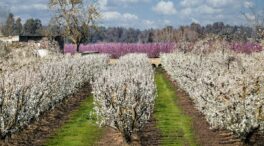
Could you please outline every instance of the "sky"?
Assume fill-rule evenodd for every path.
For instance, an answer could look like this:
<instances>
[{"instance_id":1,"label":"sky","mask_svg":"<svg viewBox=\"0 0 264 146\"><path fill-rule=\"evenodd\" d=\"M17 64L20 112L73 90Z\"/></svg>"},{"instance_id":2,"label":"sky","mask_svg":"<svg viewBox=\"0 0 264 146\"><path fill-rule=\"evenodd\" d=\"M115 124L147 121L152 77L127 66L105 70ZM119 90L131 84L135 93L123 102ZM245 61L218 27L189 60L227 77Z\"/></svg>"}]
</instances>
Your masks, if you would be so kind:
<instances>
[{"instance_id":1,"label":"sky","mask_svg":"<svg viewBox=\"0 0 264 146\"><path fill-rule=\"evenodd\" d=\"M193 22L199 23L203 25L209 24L214 22L221 21L227 24L235 25L244 25L248 23L242 13L243 11L250 19L254 19L254 16L249 12L249 8L253 7L257 12L264 8L264 0L97 0L97 4L100 9L102 16L102 18L98 21L100 25L107 26L115 26L130 27L142 29L156 28L160 28L168 25L177 27L181 25L187 25ZM2 15L5 15L6 9L13 13L16 17L20 17L24 21L29 18L40 18L43 24L48 24L49 21L53 14L48 10L48 0L0 0L0 21L4 21Z\"/></svg>"}]
</instances>

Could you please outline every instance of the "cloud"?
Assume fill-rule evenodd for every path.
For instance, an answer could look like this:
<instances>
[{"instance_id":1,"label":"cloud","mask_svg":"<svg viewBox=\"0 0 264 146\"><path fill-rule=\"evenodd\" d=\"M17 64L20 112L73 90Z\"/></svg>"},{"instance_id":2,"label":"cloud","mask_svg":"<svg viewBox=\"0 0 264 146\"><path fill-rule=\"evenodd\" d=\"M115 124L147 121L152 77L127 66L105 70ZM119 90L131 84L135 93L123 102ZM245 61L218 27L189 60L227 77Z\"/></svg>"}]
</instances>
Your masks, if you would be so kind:
<instances>
[{"instance_id":1,"label":"cloud","mask_svg":"<svg viewBox=\"0 0 264 146\"><path fill-rule=\"evenodd\" d=\"M104 20L115 20L120 18L121 17L123 16L118 12L116 11L109 11L107 12L103 12L102 15Z\"/></svg>"},{"instance_id":2,"label":"cloud","mask_svg":"<svg viewBox=\"0 0 264 146\"><path fill-rule=\"evenodd\" d=\"M235 2L237 0L207 0L206 3L207 1L208 5L215 7L223 7Z\"/></svg>"},{"instance_id":3,"label":"cloud","mask_svg":"<svg viewBox=\"0 0 264 146\"><path fill-rule=\"evenodd\" d=\"M175 12L177 12L173 2L171 1L161 1L157 3L155 7L153 7L153 10L157 12L158 13L165 15L172 15L177 13Z\"/></svg>"},{"instance_id":4,"label":"cloud","mask_svg":"<svg viewBox=\"0 0 264 146\"><path fill-rule=\"evenodd\" d=\"M122 15L124 16L123 17L127 20L137 20L138 18L139 17L133 14L127 13L126 13Z\"/></svg>"},{"instance_id":5,"label":"cloud","mask_svg":"<svg viewBox=\"0 0 264 146\"><path fill-rule=\"evenodd\" d=\"M98 2L97 0L98 7L102 10L106 10L107 8L108 0L99 0Z\"/></svg>"},{"instance_id":6,"label":"cloud","mask_svg":"<svg viewBox=\"0 0 264 146\"><path fill-rule=\"evenodd\" d=\"M143 25L142 26L144 29L155 28L157 27L155 21L146 19L147 20L143 20Z\"/></svg>"},{"instance_id":7,"label":"cloud","mask_svg":"<svg viewBox=\"0 0 264 146\"><path fill-rule=\"evenodd\" d=\"M200 23L197 19L193 18L191 18L191 21L194 23Z\"/></svg>"},{"instance_id":8,"label":"cloud","mask_svg":"<svg viewBox=\"0 0 264 146\"><path fill-rule=\"evenodd\" d=\"M250 8L254 7L254 3L251 1L245 1L244 4L245 9L246 8Z\"/></svg>"},{"instance_id":9,"label":"cloud","mask_svg":"<svg viewBox=\"0 0 264 146\"><path fill-rule=\"evenodd\" d=\"M135 3L139 1L137 0L114 0L118 2L129 3Z\"/></svg>"},{"instance_id":10,"label":"cloud","mask_svg":"<svg viewBox=\"0 0 264 146\"><path fill-rule=\"evenodd\" d=\"M203 5L199 6L196 10L196 12L200 12L202 14L214 14L222 12L222 9L219 9L211 7L207 5Z\"/></svg>"},{"instance_id":11,"label":"cloud","mask_svg":"<svg viewBox=\"0 0 264 146\"><path fill-rule=\"evenodd\" d=\"M146 2L150 2L150 0L112 0L116 3L124 3L129 4L133 3Z\"/></svg>"},{"instance_id":12,"label":"cloud","mask_svg":"<svg viewBox=\"0 0 264 146\"><path fill-rule=\"evenodd\" d=\"M183 0L180 3L180 5L183 7L191 7L195 8L195 7L203 5L207 5L211 7L218 8L230 6L235 6L239 4L240 6L241 0ZM242 0L243 1L245 0Z\"/></svg>"},{"instance_id":13,"label":"cloud","mask_svg":"<svg viewBox=\"0 0 264 146\"><path fill-rule=\"evenodd\" d=\"M241 11L248 11L245 8L251 7L253 5L254 7L254 1L250 0L182 0L179 2L179 6L177 16L182 20L179 20L183 23L188 24L194 21L192 18L194 18L204 25L206 24L215 22L220 21L224 22L228 24L237 24L239 25L244 24L247 22L239 16L241 16Z\"/></svg>"},{"instance_id":14,"label":"cloud","mask_svg":"<svg viewBox=\"0 0 264 146\"><path fill-rule=\"evenodd\" d=\"M250 21L254 22L256 20L256 16L255 15L248 13L246 13L244 14L247 20Z\"/></svg>"},{"instance_id":15,"label":"cloud","mask_svg":"<svg viewBox=\"0 0 264 146\"><path fill-rule=\"evenodd\" d=\"M16 12L21 11L25 11L40 10L48 10L49 9L47 4L41 4L36 3L29 5L25 5L23 4L18 7L12 7L12 11Z\"/></svg>"},{"instance_id":16,"label":"cloud","mask_svg":"<svg viewBox=\"0 0 264 146\"><path fill-rule=\"evenodd\" d=\"M104 22L105 21L117 21L115 20L122 21L128 21L137 20L138 18L139 17L135 15L130 13L126 13L122 14L116 11L106 11L108 12L103 12L102 14Z\"/></svg>"},{"instance_id":17,"label":"cloud","mask_svg":"<svg viewBox=\"0 0 264 146\"><path fill-rule=\"evenodd\" d=\"M183 16L190 16L192 14L193 10L192 8L183 8L185 9L181 9L180 14Z\"/></svg>"},{"instance_id":18,"label":"cloud","mask_svg":"<svg viewBox=\"0 0 264 146\"><path fill-rule=\"evenodd\" d=\"M164 24L167 25L171 25L171 21L166 19L165 21L164 19Z\"/></svg>"},{"instance_id":19,"label":"cloud","mask_svg":"<svg viewBox=\"0 0 264 146\"><path fill-rule=\"evenodd\" d=\"M201 4L202 3L204 2L200 0L182 0L180 3L181 6L186 7L194 7Z\"/></svg>"}]
</instances>

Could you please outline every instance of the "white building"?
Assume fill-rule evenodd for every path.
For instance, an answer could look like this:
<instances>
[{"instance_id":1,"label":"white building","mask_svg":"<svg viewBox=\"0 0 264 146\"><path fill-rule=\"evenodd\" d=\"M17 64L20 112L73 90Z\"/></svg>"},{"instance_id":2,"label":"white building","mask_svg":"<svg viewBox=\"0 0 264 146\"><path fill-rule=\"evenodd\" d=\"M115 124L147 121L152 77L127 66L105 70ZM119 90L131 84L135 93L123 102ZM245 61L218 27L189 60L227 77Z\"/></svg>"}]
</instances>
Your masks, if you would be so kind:
<instances>
[{"instance_id":1,"label":"white building","mask_svg":"<svg viewBox=\"0 0 264 146\"><path fill-rule=\"evenodd\" d=\"M19 42L19 36L10 36L8 37L0 36L0 41L2 41L8 43Z\"/></svg>"}]
</instances>

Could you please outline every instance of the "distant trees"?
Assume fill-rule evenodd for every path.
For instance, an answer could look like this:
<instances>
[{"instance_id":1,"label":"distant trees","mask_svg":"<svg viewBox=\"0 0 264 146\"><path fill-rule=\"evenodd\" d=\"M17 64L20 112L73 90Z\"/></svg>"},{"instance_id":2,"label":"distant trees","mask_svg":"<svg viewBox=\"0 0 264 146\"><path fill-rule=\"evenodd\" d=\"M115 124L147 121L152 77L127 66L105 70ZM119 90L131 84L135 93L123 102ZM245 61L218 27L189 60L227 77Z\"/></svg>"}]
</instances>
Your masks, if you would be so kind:
<instances>
[{"instance_id":1,"label":"distant trees","mask_svg":"<svg viewBox=\"0 0 264 146\"><path fill-rule=\"evenodd\" d=\"M8 36L21 35L41 35L42 31L42 24L40 19L35 19L31 18L27 20L26 21L23 27L21 18L19 18L15 19L13 14L11 13L9 13L9 14L6 21L3 25L1 29L2 32L4 36Z\"/></svg>"},{"instance_id":2,"label":"distant trees","mask_svg":"<svg viewBox=\"0 0 264 146\"><path fill-rule=\"evenodd\" d=\"M35 19L31 18L27 20L24 25L23 30L23 34L26 35L41 35L42 28L42 24L40 19Z\"/></svg>"},{"instance_id":3,"label":"distant trees","mask_svg":"<svg viewBox=\"0 0 264 146\"><path fill-rule=\"evenodd\" d=\"M154 30L153 29L149 29L147 30L141 31L138 38L139 40L136 42L145 43L150 43L154 42Z\"/></svg>"},{"instance_id":4,"label":"distant trees","mask_svg":"<svg viewBox=\"0 0 264 146\"><path fill-rule=\"evenodd\" d=\"M66 38L70 39L73 43L77 45L77 50L79 53L79 47L81 43L83 43L89 39L92 30L95 30L96 26L96 21L99 17L100 15L99 11L97 7L94 3L90 2L86 5L84 0L49 0L49 3L50 9L55 11L55 18L59 26L63 28L63 34Z\"/></svg>"},{"instance_id":5,"label":"distant trees","mask_svg":"<svg viewBox=\"0 0 264 146\"><path fill-rule=\"evenodd\" d=\"M21 18L17 18L16 22L15 23L14 33L15 35L19 35L22 34L23 30L23 26L21 22L22 21Z\"/></svg>"},{"instance_id":6,"label":"distant trees","mask_svg":"<svg viewBox=\"0 0 264 146\"><path fill-rule=\"evenodd\" d=\"M171 42L188 41L193 42L203 38L209 34L214 34L220 36L228 41L247 41L248 39L253 37L253 28L246 26L235 26L227 25L222 22L218 22L204 26L197 23L193 23L187 26L180 26L179 28L175 28L171 26L168 26L160 29L156 29L140 30L132 28L116 27L98 27L97 31L92 31L90 38L84 43L108 42L120 42L135 43L140 42L140 43L163 42Z\"/></svg>"},{"instance_id":7,"label":"distant trees","mask_svg":"<svg viewBox=\"0 0 264 146\"><path fill-rule=\"evenodd\" d=\"M10 12L5 23L2 28L2 32L4 36L10 36L14 35L15 22L14 15L11 13Z\"/></svg>"}]
</instances>

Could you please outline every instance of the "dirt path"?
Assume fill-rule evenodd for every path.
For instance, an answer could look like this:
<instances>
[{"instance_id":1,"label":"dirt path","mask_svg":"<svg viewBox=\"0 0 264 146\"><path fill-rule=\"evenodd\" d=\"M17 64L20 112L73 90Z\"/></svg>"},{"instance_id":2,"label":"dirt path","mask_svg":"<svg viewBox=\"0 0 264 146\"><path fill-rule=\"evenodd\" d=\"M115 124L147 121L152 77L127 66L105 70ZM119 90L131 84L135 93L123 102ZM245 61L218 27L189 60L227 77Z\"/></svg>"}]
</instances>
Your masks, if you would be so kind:
<instances>
[{"instance_id":1,"label":"dirt path","mask_svg":"<svg viewBox=\"0 0 264 146\"><path fill-rule=\"evenodd\" d=\"M151 118L149 121L149 123L140 131L139 132L136 137L134 135L133 140L131 146L156 146L160 145L160 143L161 135L159 130L156 126L156 120L153 119L155 118ZM96 143L96 146L128 146L123 140L122 136L119 132L109 128L106 128L103 135L102 136L99 141L99 142Z\"/></svg>"}]
</instances>

